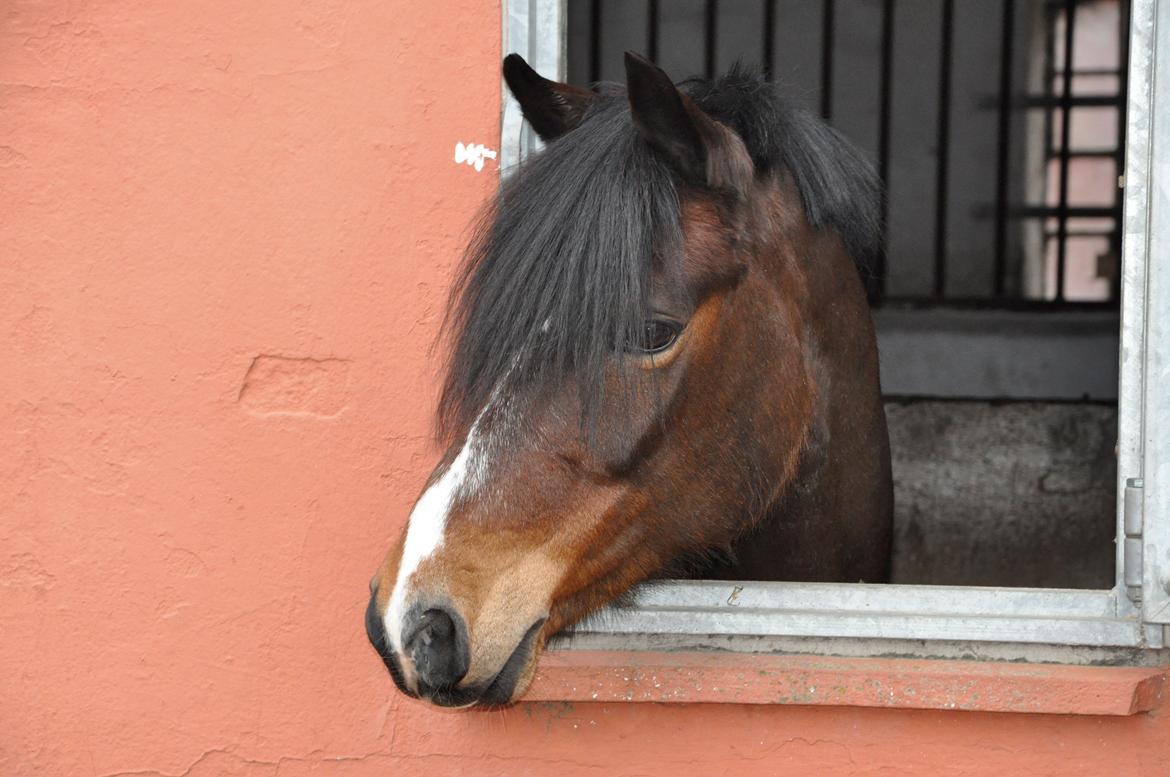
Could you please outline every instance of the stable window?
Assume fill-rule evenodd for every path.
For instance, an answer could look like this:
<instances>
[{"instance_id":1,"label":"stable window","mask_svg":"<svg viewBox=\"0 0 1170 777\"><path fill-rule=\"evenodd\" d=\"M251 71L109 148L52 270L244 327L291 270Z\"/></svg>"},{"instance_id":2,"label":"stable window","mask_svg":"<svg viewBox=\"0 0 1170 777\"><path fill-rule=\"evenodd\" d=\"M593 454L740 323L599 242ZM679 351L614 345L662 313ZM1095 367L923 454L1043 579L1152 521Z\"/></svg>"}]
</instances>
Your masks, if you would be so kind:
<instances>
[{"instance_id":1,"label":"stable window","mask_svg":"<svg viewBox=\"0 0 1170 777\"><path fill-rule=\"evenodd\" d=\"M888 654L1082 663L1163 661L1170 623L1170 186L1160 179L1170 172L1170 5L1149 0L1002 0L990 3L899 3L894 0L689 0L625 2L594 0L508 0L504 4L504 50L519 52L543 75L580 83L618 77L622 50L643 50L675 77L721 71L737 58L760 64L874 157L890 187L885 260L870 279L893 439L898 415L929 413L931 403L961 401L978 426L989 408L1041 401L1057 413L1072 399L1098 411L1057 425L1097 424L1099 458L1080 465L1098 500L1106 493L1105 522L1074 552L1034 528L1017 532L1012 549L1052 570L1038 582L1006 567L991 584L937 584L956 563L936 556L949 538L916 551L935 560L895 559L895 583L886 585L697 581L657 581L575 627L557 643L566 650L704 649L853 656ZM540 145L505 90L500 148L504 172ZM934 219L910 211L908 192L924 192ZM934 359L963 354L959 370L939 370ZM994 500L974 505L974 513L1005 509ZM1037 517L1027 505L1016 525ZM1116 448L1109 407L1116 401ZM977 570L960 583L981 582Z\"/></svg>"}]
</instances>

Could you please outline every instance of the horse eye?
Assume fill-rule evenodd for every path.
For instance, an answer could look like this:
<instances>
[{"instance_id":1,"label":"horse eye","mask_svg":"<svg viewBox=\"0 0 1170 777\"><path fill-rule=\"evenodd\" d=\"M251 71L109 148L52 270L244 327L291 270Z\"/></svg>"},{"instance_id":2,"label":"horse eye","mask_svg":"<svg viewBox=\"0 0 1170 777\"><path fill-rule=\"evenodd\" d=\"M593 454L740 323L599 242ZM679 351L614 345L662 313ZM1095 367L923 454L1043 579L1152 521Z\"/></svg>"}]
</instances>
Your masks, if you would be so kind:
<instances>
[{"instance_id":1,"label":"horse eye","mask_svg":"<svg viewBox=\"0 0 1170 777\"><path fill-rule=\"evenodd\" d=\"M645 354L655 354L666 350L674 344L678 337L681 328L674 322L662 319L653 319L645 322L642 330L640 342L636 344L636 350Z\"/></svg>"}]
</instances>

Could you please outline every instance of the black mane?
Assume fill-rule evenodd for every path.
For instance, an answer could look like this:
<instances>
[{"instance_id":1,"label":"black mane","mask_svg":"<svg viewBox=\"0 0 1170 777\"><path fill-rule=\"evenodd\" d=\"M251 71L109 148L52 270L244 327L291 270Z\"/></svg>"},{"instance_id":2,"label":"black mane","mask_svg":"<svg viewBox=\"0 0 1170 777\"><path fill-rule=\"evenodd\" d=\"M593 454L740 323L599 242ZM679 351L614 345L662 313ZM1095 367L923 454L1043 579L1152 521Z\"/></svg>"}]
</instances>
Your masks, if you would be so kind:
<instances>
[{"instance_id":1,"label":"black mane","mask_svg":"<svg viewBox=\"0 0 1170 777\"><path fill-rule=\"evenodd\" d=\"M831 229L840 236L851 256L863 272L868 270L881 247L881 184L871 163L856 147L818 117L787 102L775 85L737 64L724 77L714 80L694 79L681 86L706 113L732 127L743 140L751 156L758 176L779 168L786 168L795 180L808 221L813 227Z\"/></svg>"},{"instance_id":2,"label":"black mane","mask_svg":"<svg viewBox=\"0 0 1170 777\"><path fill-rule=\"evenodd\" d=\"M656 259L670 255L680 239L679 202L675 176L635 131L623 87L600 84L598 96L580 125L526 161L504 185L481 217L453 291L444 330L453 341L438 411L438 431L444 439L471 423L499 384L533 385L575 374L587 409L600 393L603 366L614 351L636 342L647 314L649 278ZM688 81L680 86L706 113L732 127L744 141L760 176L783 166L793 175L810 225L836 231L857 263L864 266L878 249L880 187L870 164L845 139L818 119L786 103L775 88L758 75L737 67L720 79Z\"/></svg>"}]
</instances>

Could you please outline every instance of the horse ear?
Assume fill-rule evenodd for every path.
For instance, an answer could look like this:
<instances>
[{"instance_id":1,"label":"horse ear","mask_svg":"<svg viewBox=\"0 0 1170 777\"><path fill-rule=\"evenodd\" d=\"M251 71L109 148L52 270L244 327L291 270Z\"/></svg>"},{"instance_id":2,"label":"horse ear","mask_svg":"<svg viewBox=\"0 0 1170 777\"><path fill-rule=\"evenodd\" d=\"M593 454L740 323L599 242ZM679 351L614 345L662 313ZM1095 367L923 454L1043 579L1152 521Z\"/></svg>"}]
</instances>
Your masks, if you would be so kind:
<instances>
[{"instance_id":1,"label":"horse ear","mask_svg":"<svg viewBox=\"0 0 1170 777\"><path fill-rule=\"evenodd\" d=\"M634 123L642 136L674 166L683 177L694 182L706 183L707 149L692 114L684 102L684 98L664 71L635 53L627 51L625 55L628 95Z\"/></svg>"},{"instance_id":2,"label":"horse ear","mask_svg":"<svg viewBox=\"0 0 1170 777\"><path fill-rule=\"evenodd\" d=\"M596 97L595 93L587 89L553 81L542 77L518 54L513 53L504 58L503 65L503 74L510 91L520 105L523 115L542 140L551 141L577 126L582 120L589 105Z\"/></svg>"},{"instance_id":3,"label":"horse ear","mask_svg":"<svg viewBox=\"0 0 1170 777\"><path fill-rule=\"evenodd\" d=\"M751 162L742 143L735 134L705 114L690 98L679 91L665 72L636 53L627 51L625 55L628 93L634 123L641 135L688 181L702 185L743 190L752 173Z\"/></svg>"}]
</instances>

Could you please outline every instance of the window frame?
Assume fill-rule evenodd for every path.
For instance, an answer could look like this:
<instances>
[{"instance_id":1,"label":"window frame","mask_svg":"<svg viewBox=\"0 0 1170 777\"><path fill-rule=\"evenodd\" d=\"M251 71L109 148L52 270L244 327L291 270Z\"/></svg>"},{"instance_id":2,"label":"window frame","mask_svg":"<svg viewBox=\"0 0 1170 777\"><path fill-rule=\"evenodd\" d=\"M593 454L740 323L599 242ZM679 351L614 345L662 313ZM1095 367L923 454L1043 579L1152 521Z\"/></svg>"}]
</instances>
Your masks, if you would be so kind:
<instances>
[{"instance_id":1,"label":"window frame","mask_svg":"<svg viewBox=\"0 0 1170 777\"><path fill-rule=\"evenodd\" d=\"M1051 660L1052 649L1085 648L1058 660L1089 663L1104 660L1135 661L1133 650L1163 649L1170 640L1170 408L1170 2L1132 0L1125 156L1120 336L1116 583L1111 590L1096 590L672 580L642 585L624 603L604 608L573 628L557 643L560 648L591 647L602 641L608 649L647 649L647 644L753 651L765 640L850 640L861 653L881 654L895 644L899 655L934 656L1014 644L1014 659ZM503 51L520 53L543 75L565 79L566 0L504 0L503 7ZM539 141L524 123L518 106L502 86L501 172L505 177L523 157L539 148Z\"/></svg>"}]
</instances>

